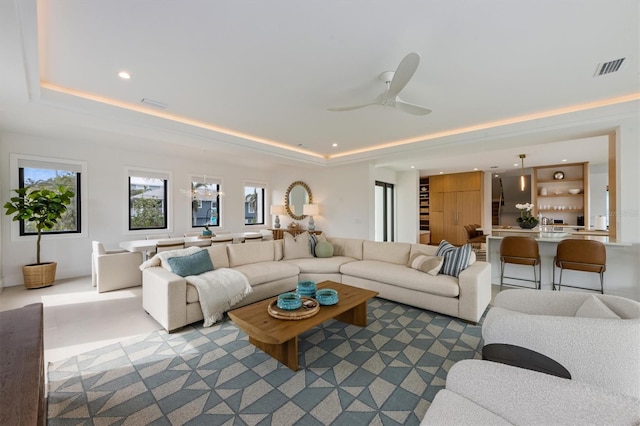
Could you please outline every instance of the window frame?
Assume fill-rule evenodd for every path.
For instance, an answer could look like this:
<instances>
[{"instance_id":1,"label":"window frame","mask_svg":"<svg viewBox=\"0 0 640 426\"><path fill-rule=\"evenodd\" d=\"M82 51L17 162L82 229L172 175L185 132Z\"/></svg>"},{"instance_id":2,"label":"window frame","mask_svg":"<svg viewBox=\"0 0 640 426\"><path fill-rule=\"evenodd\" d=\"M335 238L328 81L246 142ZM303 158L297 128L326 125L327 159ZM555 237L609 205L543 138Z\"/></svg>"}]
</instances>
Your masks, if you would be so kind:
<instances>
[{"instance_id":1,"label":"window frame","mask_svg":"<svg viewBox=\"0 0 640 426\"><path fill-rule=\"evenodd\" d=\"M142 234L161 230L171 232L172 226L172 210L173 204L171 187L172 183L172 171L134 167L125 167L124 179L126 187L124 192L125 200L124 219L123 223L125 232L137 234ZM132 228L131 225L132 210L131 195L131 177L159 179L164 181L164 201L163 212L165 216L164 226L156 227Z\"/></svg>"},{"instance_id":2,"label":"window frame","mask_svg":"<svg viewBox=\"0 0 640 426\"><path fill-rule=\"evenodd\" d=\"M217 185L217 190L218 194L216 198L217 210L217 224L213 225L209 223L209 228L221 229L224 217L223 210L223 198L224 198L222 189L223 185L223 180L219 177L210 177L202 175L190 175L188 187L192 190L194 189L193 183L202 183L208 185ZM190 210L190 217L189 221L192 229L200 229L204 228L204 225L193 225L193 198L189 204ZM180 191L187 192L182 190Z\"/></svg>"},{"instance_id":3,"label":"window frame","mask_svg":"<svg viewBox=\"0 0 640 426\"><path fill-rule=\"evenodd\" d=\"M266 221L267 191L268 187L267 183L263 182L249 181L245 181L243 185L243 194L242 198L243 202L243 213L244 217L243 222L244 226L250 227L257 226L264 226L268 223ZM247 223L247 219L246 215L249 210L246 204L246 200L247 194L246 195L247 188L258 188L261 190L262 194L261 198L262 204L261 206L257 206L256 211L250 213L257 213L258 217L262 216L262 221L253 223Z\"/></svg>"},{"instance_id":4,"label":"window frame","mask_svg":"<svg viewBox=\"0 0 640 426\"><path fill-rule=\"evenodd\" d=\"M28 155L29 154L9 153L9 173L10 171L9 181L11 189L18 188L24 183L20 170L22 168L41 168L37 166L51 165L58 169L76 171L79 175L79 179L76 181L78 186L75 197L77 205L77 231L43 231L43 235L48 239L87 238L89 225L88 210L85 200L88 200L87 185L88 178L87 167L87 162L62 158ZM12 242L37 239L37 233L24 232L24 224L20 221L15 221L11 220L11 231L10 233ZM11 191L10 196L16 195Z\"/></svg>"}]
</instances>

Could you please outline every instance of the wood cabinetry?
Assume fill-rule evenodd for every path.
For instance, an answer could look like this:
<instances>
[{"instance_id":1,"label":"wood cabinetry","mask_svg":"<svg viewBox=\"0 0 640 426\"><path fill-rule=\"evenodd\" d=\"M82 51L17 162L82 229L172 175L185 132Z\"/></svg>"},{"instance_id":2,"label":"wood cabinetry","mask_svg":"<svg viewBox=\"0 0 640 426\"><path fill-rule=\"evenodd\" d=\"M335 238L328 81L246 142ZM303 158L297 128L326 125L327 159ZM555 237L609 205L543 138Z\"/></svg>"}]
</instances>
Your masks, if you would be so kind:
<instances>
[{"instance_id":1,"label":"wood cabinetry","mask_svg":"<svg viewBox=\"0 0 640 426\"><path fill-rule=\"evenodd\" d=\"M561 220L564 224L589 228L588 199L589 190L588 181L588 163L573 163L571 164L552 165L534 168L532 184L534 188L533 204L535 213L557 221ZM574 194L570 192L579 192Z\"/></svg>"},{"instance_id":2,"label":"wood cabinetry","mask_svg":"<svg viewBox=\"0 0 640 426\"><path fill-rule=\"evenodd\" d=\"M426 231L430 230L429 217L430 200L430 196L429 177L420 177L419 198L419 206L420 228L421 231Z\"/></svg>"},{"instance_id":3,"label":"wood cabinetry","mask_svg":"<svg viewBox=\"0 0 640 426\"><path fill-rule=\"evenodd\" d=\"M455 245L464 245L467 241L467 235L463 225L482 224L483 184L483 172L469 172L456 174L429 176L430 188L430 220L431 242L437 244L444 239Z\"/></svg>"}]
</instances>

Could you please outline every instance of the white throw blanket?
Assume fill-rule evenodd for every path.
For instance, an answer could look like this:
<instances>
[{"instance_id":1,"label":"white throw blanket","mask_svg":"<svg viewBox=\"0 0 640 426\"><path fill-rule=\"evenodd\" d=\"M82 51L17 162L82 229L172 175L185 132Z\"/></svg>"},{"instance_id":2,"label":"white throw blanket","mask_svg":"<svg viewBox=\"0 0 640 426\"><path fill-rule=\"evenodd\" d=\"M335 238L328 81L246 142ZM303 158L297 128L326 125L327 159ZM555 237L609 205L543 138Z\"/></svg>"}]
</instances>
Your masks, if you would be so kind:
<instances>
[{"instance_id":1,"label":"white throw blanket","mask_svg":"<svg viewBox=\"0 0 640 426\"><path fill-rule=\"evenodd\" d=\"M204 318L204 327L209 327L222 318L224 313L253 291L247 279L242 273L228 268L220 268L197 275L185 276L186 281L191 284L197 289L199 296L199 300Z\"/></svg>"}]
</instances>

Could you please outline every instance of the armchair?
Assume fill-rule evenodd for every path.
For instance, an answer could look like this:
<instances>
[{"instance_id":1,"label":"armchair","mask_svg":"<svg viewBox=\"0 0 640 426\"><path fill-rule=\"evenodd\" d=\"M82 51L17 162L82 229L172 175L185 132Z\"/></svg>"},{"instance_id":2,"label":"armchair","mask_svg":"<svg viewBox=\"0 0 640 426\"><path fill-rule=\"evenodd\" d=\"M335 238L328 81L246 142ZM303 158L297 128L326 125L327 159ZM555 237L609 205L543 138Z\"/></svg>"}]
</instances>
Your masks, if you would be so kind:
<instances>
[{"instance_id":1,"label":"armchair","mask_svg":"<svg viewBox=\"0 0 640 426\"><path fill-rule=\"evenodd\" d=\"M626 395L612 392L587 384L534 371L488 361L476 360L462 360L453 365L449 371L446 380L446 388L438 392L420 425L475 425L479 424L496 425L543 425L582 424L637 425L640 421L640 400ZM525 290L511 290L520 292Z\"/></svg>"},{"instance_id":2,"label":"armchair","mask_svg":"<svg viewBox=\"0 0 640 426\"><path fill-rule=\"evenodd\" d=\"M607 390L640 398L640 303L632 300L610 295L597 295L581 292L567 292L521 289L503 291L498 294L483 323L482 334L485 344L500 343L524 347L553 359L567 369L573 380L593 385Z\"/></svg>"},{"instance_id":3,"label":"armchair","mask_svg":"<svg viewBox=\"0 0 640 426\"><path fill-rule=\"evenodd\" d=\"M139 267L143 260L143 256L141 252L129 252L125 250L105 250L103 244L97 241L92 241L92 282L98 293L136 286L142 285L142 273Z\"/></svg>"}]
</instances>

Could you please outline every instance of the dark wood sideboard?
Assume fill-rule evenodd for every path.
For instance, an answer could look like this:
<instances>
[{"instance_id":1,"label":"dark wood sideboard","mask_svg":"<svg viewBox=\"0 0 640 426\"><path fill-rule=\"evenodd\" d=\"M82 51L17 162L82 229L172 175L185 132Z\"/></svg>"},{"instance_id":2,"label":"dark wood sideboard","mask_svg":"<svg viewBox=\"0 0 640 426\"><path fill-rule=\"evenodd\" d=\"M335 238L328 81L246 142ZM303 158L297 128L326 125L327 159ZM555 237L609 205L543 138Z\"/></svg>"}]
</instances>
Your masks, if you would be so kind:
<instances>
[{"instance_id":1,"label":"dark wood sideboard","mask_svg":"<svg viewBox=\"0 0 640 426\"><path fill-rule=\"evenodd\" d=\"M0 425L45 425L47 419L45 395L45 382L43 332L43 303L36 303L17 309L0 312Z\"/></svg>"}]
</instances>

